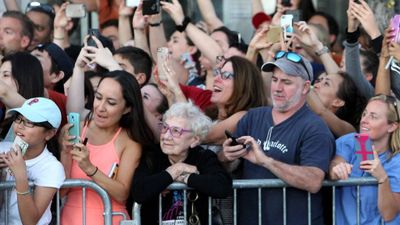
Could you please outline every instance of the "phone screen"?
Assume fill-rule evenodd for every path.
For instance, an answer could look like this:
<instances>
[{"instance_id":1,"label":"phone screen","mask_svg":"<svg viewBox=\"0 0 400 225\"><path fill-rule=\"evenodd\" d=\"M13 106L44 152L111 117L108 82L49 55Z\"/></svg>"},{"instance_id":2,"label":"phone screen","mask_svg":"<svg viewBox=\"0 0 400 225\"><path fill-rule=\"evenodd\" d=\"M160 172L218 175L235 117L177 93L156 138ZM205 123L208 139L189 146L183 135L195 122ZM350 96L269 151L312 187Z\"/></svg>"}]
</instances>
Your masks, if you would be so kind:
<instances>
[{"instance_id":1,"label":"phone screen","mask_svg":"<svg viewBox=\"0 0 400 225\"><path fill-rule=\"evenodd\" d=\"M23 140L20 136L16 136L13 143L12 148L16 151L17 149L17 145L21 150L23 156L26 152L29 146L29 144Z\"/></svg>"}]
</instances>

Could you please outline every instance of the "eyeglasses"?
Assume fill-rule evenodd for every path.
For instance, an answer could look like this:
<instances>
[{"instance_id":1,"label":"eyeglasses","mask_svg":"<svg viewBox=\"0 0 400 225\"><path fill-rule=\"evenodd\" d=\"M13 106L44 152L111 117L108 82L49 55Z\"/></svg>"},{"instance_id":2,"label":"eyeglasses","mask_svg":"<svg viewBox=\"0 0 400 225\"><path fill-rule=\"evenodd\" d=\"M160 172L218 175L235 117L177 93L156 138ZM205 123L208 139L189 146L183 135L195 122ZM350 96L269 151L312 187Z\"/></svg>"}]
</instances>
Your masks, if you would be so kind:
<instances>
[{"instance_id":1,"label":"eyeglasses","mask_svg":"<svg viewBox=\"0 0 400 225\"><path fill-rule=\"evenodd\" d=\"M280 51L275 54L275 60L285 57L290 61L297 63L300 63L303 67L307 73L308 78L311 82L311 77L302 57L296 53L292 52L291 52Z\"/></svg>"},{"instance_id":2,"label":"eyeglasses","mask_svg":"<svg viewBox=\"0 0 400 225\"><path fill-rule=\"evenodd\" d=\"M39 9L39 11L41 11L47 14L52 18L56 17L55 16L55 12L54 9L51 5L47 4L45 4L38 2L35 1L28 3L27 7L25 13L26 11L26 13L35 9Z\"/></svg>"},{"instance_id":3,"label":"eyeglasses","mask_svg":"<svg viewBox=\"0 0 400 225\"><path fill-rule=\"evenodd\" d=\"M22 123L25 127L32 128L36 126L38 125L30 121L26 120L25 121L22 117L18 116L17 116L14 120L15 123L20 124Z\"/></svg>"},{"instance_id":4,"label":"eyeglasses","mask_svg":"<svg viewBox=\"0 0 400 225\"><path fill-rule=\"evenodd\" d=\"M214 77L215 77L220 75L223 80L232 79L233 79L234 75L234 73L226 71L224 71L222 72L220 68L217 68L213 70L213 73Z\"/></svg>"},{"instance_id":5,"label":"eyeglasses","mask_svg":"<svg viewBox=\"0 0 400 225\"><path fill-rule=\"evenodd\" d=\"M179 127L174 126L170 126L166 123L165 122L161 122L159 125L160 127L161 133L164 134L169 130L171 135L178 138L179 137L185 132L193 132L192 130L186 129Z\"/></svg>"}]
</instances>

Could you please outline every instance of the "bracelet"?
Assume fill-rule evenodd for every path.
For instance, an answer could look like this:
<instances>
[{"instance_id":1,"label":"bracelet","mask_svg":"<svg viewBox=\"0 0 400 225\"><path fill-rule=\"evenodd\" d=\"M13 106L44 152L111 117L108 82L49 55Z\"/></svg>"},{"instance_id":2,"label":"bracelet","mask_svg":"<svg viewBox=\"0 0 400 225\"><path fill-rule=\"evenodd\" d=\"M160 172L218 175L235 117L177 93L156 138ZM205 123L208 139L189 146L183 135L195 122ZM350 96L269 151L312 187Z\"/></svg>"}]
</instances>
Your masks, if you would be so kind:
<instances>
[{"instance_id":1,"label":"bracelet","mask_svg":"<svg viewBox=\"0 0 400 225\"><path fill-rule=\"evenodd\" d=\"M388 180L388 176L385 176L385 178L381 180L378 180L378 184L382 184L386 182Z\"/></svg>"},{"instance_id":2,"label":"bracelet","mask_svg":"<svg viewBox=\"0 0 400 225\"><path fill-rule=\"evenodd\" d=\"M327 46L323 46L323 48L319 50L315 51L315 53L317 56L321 56L322 55L330 52L329 48Z\"/></svg>"},{"instance_id":3,"label":"bracelet","mask_svg":"<svg viewBox=\"0 0 400 225\"><path fill-rule=\"evenodd\" d=\"M20 192L16 190L16 193L19 195L27 195L31 193L30 189L27 190L29 191L21 192Z\"/></svg>"},{"instance_id":4,"label":"bracelet","mask_svg":"<svg viewBox=\"0 0 400 225\"><path fill-rule=\"evenodd\" d=\"M180 32L184 32L185 31L187 26L191 21L189 17L185 17L183 21L182 20L182 25L176 25L176 30Z\"/></svg>"},{"instance_id":5,"label":"bracelet","mask_svg":"<svg viewBox=\"0 0 400 225\"><path fill-rule=\"evenodd\" d=\"M64 37L53 37L53 39L58 40L64 40Z\"/></svg>"},{"instance_id":6,"label":"bracelet","mask_svg":"<svg viewBox=\"0 0 400 225\"><path fill-rule=\"evenodd\" d=\"M95 171L91 174L86 174L88 177L92 177L97 173L98 169L98 168L96 165Z\"/></svg>"},{"instance_id":7,"label":"bracelet","mask_svg":"<svg viewBox=\"0 0 400 225\"><path fill-rule=\"evenodd\" d=\"M162 21L161 21L157 23L149 23L149 26L152 27L157 27L161 25Z\"/></svg>"}]
</instances>

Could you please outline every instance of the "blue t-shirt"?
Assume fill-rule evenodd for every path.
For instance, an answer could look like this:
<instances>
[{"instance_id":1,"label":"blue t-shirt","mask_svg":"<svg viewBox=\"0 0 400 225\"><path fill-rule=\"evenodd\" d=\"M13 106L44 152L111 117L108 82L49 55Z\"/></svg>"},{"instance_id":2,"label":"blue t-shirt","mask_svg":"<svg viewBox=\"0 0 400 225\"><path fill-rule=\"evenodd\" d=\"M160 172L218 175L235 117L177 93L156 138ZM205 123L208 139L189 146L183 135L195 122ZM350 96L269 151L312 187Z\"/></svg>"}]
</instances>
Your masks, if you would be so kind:
<instances>
[{"instance_id":1,"label":"blue t-shirt","mask_svg":"<svg viewBox=\"0 0 400 225\"><path fill-rule=\"evenodd\" d=\"M347 187L340 187L336 188L336 218L337 224L348 225L356 225L357 197L357 191L356 186L351 186ZM366 186L360 186L360 225L379 225L382 218L379 212L377 200L378 200L378 192L377 185L370 185ZM352 133L345 135L336 140L336 155L341 157L349 163L353 165L352 171L349 177L356 177L371 176L370 174L360 169L359 165L362 159L356 153L359 147L357 139L355 137L355 133ZM392 192L400 192L400 154L395 155L389 159L389 151L379 154L379 158L389 178L391 188ZM397 215L395 219L385 224L400 224L400 215ZM370 141L367 141L367 148L371 149L371 145Z\"/></svg>"},{"instance_id":2,"label":"blue t-shirt","mask_svg":"<svg viewBox=\"0 0 400 225\"><path fill-rule=\"evenodd\" d=\"M237 128L236 135L241 136L248 135L254 138L268 156L285 163L292 165L310 166L319 168L327 173L329 167L329 163L334 153L334 138L326 124L314 113L305 105L288 119L277 125L273 122L271 107L261 107L250 110L239 122ZM282 188L277 189L263 189L262 194L262 207L263 225L268 225L283 224L283 213ZM296 188L287 188L287 225L300 225L307 224L307 192ZM248 225L257 224L258 207L258 201L257 191L253 189L244 189L239 192L238 199L239 224L244 224ZM243 179L276 179L277 177L267 169L244 160L243 169ZM319 225L323 224L323 220L322 197L320 192L311 195L312 225Z\"/></svg>"}]
</instances>

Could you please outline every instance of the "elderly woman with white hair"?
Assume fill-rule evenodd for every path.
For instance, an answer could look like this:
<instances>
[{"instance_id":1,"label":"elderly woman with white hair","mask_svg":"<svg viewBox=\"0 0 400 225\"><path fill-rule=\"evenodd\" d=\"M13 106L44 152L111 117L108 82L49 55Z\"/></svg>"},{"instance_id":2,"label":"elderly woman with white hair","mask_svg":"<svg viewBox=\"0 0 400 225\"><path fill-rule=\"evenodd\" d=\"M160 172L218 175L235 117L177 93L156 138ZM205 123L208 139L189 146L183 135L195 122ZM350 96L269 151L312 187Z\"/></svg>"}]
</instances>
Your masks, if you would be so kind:
<instances>
[{"instance_id":1,"label":"elderly woman with white hair","mask_svg":"<svg viewBox=\"0 0 400 225\"><path fill-rule=\"evenodd\" d=\"M206 150L199 146L201 142L206 136L212 123L210 119L201 112L202 111L191 103L175 103L164 115L160 127L161 132L160 137L160 146L162 151L154 152L143 158L134 175L132 187L132 193L134 200L142 205L142 224L150 225L159 223L158 195L163 192L162 211L162 218L163 224L184 224L183 222L188 219L200 219L200 224L207 224L207 197L220 198L226 197L230 194L232 187L232 181L219 162L214 152ZM182 190L166 191L167 187L174 182L180 182L185 184L194 189L189 191L187 196L184 196ZM188 206L187 211L188 218L183 218L183 206L184 198L187 198Z\"/></svg>"}]
</instances>

